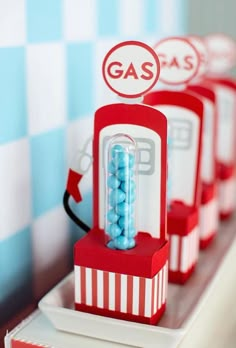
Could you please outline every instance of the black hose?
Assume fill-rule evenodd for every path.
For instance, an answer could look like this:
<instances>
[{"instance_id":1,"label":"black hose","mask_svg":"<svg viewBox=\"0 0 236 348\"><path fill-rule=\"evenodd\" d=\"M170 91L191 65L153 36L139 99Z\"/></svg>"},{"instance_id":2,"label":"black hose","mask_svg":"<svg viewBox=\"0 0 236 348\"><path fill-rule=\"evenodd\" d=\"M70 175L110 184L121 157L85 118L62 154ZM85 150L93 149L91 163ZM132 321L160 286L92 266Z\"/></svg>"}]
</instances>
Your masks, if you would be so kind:
<instances>
[{"instance_id":1,"label":"black hose","mask_svg":"<svg viewBox=\"0 0 236 348\"><path fill-rule=\"evenodd\" d=\"M87 233L92 229L87 225L80 219L77 217L71 209L69 203L70 194L69 194L67 190L64 193L63 199L63 203L65 210L68 215L75 223L77 225Z\"/></svg>"}]
</instances>

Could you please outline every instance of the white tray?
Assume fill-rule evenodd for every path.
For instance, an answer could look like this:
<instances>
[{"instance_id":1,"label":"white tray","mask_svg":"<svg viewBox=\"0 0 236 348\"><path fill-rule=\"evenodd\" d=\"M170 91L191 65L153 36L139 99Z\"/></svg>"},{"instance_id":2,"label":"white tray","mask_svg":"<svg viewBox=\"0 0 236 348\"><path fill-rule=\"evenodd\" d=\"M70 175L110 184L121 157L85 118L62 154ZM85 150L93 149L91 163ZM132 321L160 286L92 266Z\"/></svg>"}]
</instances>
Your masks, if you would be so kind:
<instances>
[{"instance_id":1,"label":"white tray","mask_svg":"<svg viewBox=\"0 0 236 348\"><path fill-rule=\"evenodd\" d=\"M236 218L229 223L222 224L220 228L220 232L216 239L207 251L201 252L197 270L185 285L181 286L169 284L168 289L168 302L166 312L158 324L158 326L153 326L104 317L96 315L81 312L73 310L74 290L74 276L73 272L70 274L41 300L39 304L40 308L52 323L56 329L72 333L139 347L176 347L185 334L207 299L221 271L222 273L224 257L227 253L235 240L236 224Z\"/></svg>"}]
</instances>

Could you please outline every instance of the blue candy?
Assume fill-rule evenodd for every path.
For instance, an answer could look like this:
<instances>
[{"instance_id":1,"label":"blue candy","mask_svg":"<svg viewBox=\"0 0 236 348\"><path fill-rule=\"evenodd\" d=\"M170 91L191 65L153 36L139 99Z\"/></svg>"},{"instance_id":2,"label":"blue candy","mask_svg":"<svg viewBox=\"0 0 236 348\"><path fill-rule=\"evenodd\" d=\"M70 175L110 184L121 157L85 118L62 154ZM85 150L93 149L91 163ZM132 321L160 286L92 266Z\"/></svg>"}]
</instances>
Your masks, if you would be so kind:
<instances>
[{"instance_id":1,"label":"blue candy","mask_svg":"<svg viewBox=\"0 0 236 348\"><path fill-rule=\"evenodd\" d=\"M130 179L131 180L123 181L122 180L121 185L120 187L124 192L128 192L130 190L134 190L136 185L135 184L134 180Z\"/></svg>"},{"instance_id":2,"label":"blue candy","mask_svg":"<svg viewBox=\"0 0 236 348\"><path fill-rule=\"evenodd\" d=\"M108 168L108 172L112 174L115 174L117 170L117 168L116 168L114 163L113 162L112 160L110 163L109 161Z\"/></svg>"},{"instance_id":3,"label":"blue candy","mask_svg":"<svg viewBox=\"0 0 236 348\"><path fill-rule=\"evenodd\" d=\"M119 180L124 181L126 181L130 180L131 175L132 177L132 172L129 168L125 167L125 168L118 169L116 174Z\"/></svg>"},{"instance_id":4,"label":"blue candy","mask_svg":"<svg viewBox=\"0 0 236 348\"><path fill-rule=\"evenodd\" d=\"M124 250L132 248L135 246L135 241L133 238L136 234L136 230L134 224L133 211L134 213L134 205L132 204L135 200L135 182L132 178L134 174L133 168L135 164L135 157L133 154L126 152L124 146L117 144L111 148L111 155L112 159L108 164L108 171L110 174L107 180L108 189L111 189L109 195L109 202L113 209L110 209L107 214L107 220L110 224L107 226L106 231L112 240L106 245L110 248Z\"/></svg>"},{"instance_id":5,"label":"blue candy","mask_svg":"<svg viewBox=\"0 0 236 348\"><path fill-rule=\"evenodd\" d=\"M116 223L118 220L120 216L117 214L116 213L114 209L112 209L108 211L107 216L107 220L112 223Z\"/></svg>"},{"instance_id":6,"label":"blue candy","mask_svg":"<svg viewBox=\"0 0 236 348\"><path fill-rule=\"evenodd\" d=\"M135 200L136 196L135 195L135 190L133 189L126 193L126 197L125 199L128 203L132 204Z\"/></svg>"},{"instance_id":7,"label":"blue candy","mask_svg":"<svg viewBox=\"0 0 236 348\"><path fill-rule=\"evenodd\" d=\"M117 249L124 250L128 249L129 243L129 241L127 237L121 235L119 236L118 237L114 239L114 244Z\"/></svg>"},{"instance_id":8,"label":"blue candy","mask_svg":"<svg viewBox=\"0 0 236 348\"><path fill-rule=\"evenodd\" d=\"M123 235L124 235L128 238L132 238L135 237L136 233L136 230L133 225L132 227L130 226L129 228L125 229L124 228Z\"/></svg>"},{"instance_id":9,"label":"blue candy","mask_svg":"<svg viewBox=\"0 0 236 348\"><path fill-rule=\"evenodd\" d=\"M115 158L117 154L117 153L121 153L124 152L124 149L122 145L117 144L113 146L111 151L112 155L112 158Z\"/></svg>"},{"instance_id":10,"label":"blue candy","mask_svg":"<svg viewBox=\"0 0 236 348\"><path fill-rule=\"evenodd\" d=\"M110 175L108 178L107 183L109 188L115 189L119 187L120 186L120 182L116 176L114 175Z\"/></svg>"},{"instance_id":11,"label":"blue candy","mask_svg":"<svg viewBox=\"0 0 236 348\"><path fill-rule=\"evenodd\" d=\"M135 244L135 240L133 238L129 238L131 239L128 239L128 249L130 249L134 247L136 243Z\"/></svg>"},{"instance_id":12,"label":"blue candy","mask_svg":"<svg viewBox=\"0 0 236 348\"><path fill-rule=\"evenodd\" d=\"M113 239L121 235L122 231L120 227L116 224L110 224L107 229L106 231L112 239Z\"/></svg>"},{"instance_id":13,"label":"blue candy","mask_svg":"<svg viewBox=\"0 0 236 348\"><path fill-rule=\"evenodd\" d=\"M107 243L107 247L111 249L116 249L114 243L114 242L115 241L111 240Z\"/></svg>"},{"instance_id":14,"label":"blue candy","mask_svg":"<svg viewBox=\"0 0 236 348\"><path fill-rule=\"evenodd\" d=\"M129 213L130 207L130 206L127 202L124 202L117 204L115 208L117 214L121 216L124 216Z\"/></svg>"},{"instance_id":15,"label":"blue candy","mask_svg":"<svg viewBox=\"0 0 236 348\"><path fill-rule=\"evenodd\" d=\"M128 229L133 226L134 226L134 219L127 214L128 215L122 216L120 217L118 223L121 229Z\"/></svg>"},{"instance_id":16,"label":"blue candy","mask_svg":"<svg viewBox=\"0 0 236 348\"><path fill-rule=\"evenodd\" d=\"M133 167L135 163L135 156L133 154L129 153L129 167L132 168L133 168Z\"/></svg>"},{"instance_id":17,"label":"blue candy","mask_svg":"<svg viewBox=\"0 0 236 348\"><path fill-rule=\"evenodd\" d=\"M110 192L109 198L109 202L111 206L115 206L120 203L124 201L126 196L124 192L123 191L119 189L115 189Z\"/></svg>"},{"instance_id":18,"label":"blue candy","mask_svg":"<svg viewBox=\"0 0 236 348\"><path fill-rule=\"evenodd\" d=\"M128 167L129 165L129 157L128 153L122 152L118 153L117 154L113 161L114 161L115 164L117 168L121 168Z\"/></svg>"}]
</instances>

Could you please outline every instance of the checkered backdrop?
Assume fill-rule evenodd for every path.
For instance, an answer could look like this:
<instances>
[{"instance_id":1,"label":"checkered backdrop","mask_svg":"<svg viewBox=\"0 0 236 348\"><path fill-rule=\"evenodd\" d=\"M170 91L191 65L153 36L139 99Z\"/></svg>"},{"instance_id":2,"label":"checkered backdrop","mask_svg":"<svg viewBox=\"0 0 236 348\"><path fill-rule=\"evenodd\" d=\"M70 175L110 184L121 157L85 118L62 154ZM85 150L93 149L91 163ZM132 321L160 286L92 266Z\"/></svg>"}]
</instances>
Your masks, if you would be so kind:
<instances>
[{"instance_id":1,"label":"checkered backdrop","mask_svg":"<svg viewBox=\"0 0 236 348\"><path fill-rule=\"evenodd\" d=\"M81 231L70 222L62 207L62 200L69 163L78 148L83 151L87 174L81 182L83 201L79 206L79 215L90 225L92 220L91 187L91 141L94 111L101 105L114 101L115 97L106 87L101 76L101 62L106 52L115 44L123 40L138 39L151 45L160 38L172 34L182 34L185 30L185 0L15 0L0 0L0 198L0 322L7 319L26 304L38 299L72 268L72 245L81 235Z\"/></svg>"}]
</instances>

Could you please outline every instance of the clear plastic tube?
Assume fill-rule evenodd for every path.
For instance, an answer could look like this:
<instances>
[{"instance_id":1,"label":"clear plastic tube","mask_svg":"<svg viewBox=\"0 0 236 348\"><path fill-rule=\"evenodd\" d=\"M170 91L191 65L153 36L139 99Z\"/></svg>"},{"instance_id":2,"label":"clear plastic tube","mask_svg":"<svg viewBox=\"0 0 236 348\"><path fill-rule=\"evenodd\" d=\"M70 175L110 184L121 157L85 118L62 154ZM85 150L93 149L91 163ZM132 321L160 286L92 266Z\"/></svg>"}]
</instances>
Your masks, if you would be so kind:
<instances>
[{"instance_id":1,"label":"clear plastic tube","mask_svg":"<svg viewBox=\"0 0 236 348\"><path fill-rule=\"evenodd\" d=\"M135 247L135 237L137 233L136 222L136 210L137 176L136 170L137 156L137 147L133 138L125 134L117 134L110 138L105 149L106 153L105 178L106 182L105 183L105 224L106 244L109 248L122 250L126 250Z\"/></svg>"}]
</instances>

